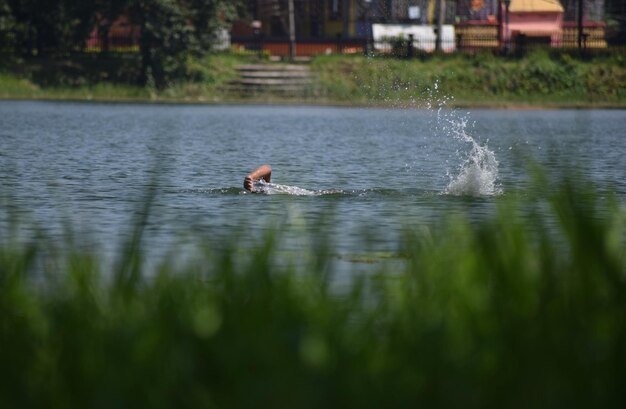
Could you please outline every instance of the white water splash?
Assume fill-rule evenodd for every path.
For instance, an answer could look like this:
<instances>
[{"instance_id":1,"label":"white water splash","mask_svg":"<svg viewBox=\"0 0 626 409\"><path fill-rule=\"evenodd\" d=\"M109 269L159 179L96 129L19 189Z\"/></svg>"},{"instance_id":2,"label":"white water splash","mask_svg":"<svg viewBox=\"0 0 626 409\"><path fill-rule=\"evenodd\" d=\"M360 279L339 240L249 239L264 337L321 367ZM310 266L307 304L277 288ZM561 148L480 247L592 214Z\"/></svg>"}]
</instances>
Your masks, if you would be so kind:
<instances>
[{"instance_id":1,"label":"white water splash","mask_svg":"<svg viewBox=\"0 0 626 409\"><path fill-rule=\"evenodd\" d=\"M494 153L486 145L480 145L472 136L467 133L467 118L453 118L449 117L444 119L449 123L448 129L452 137L461 142L470 146L470 150L467 153L456 175L449 175L450 180L443 194L457 195L484 196L500 195L503 192L497 182L499 164Z\"/></svg>"},{"instance_id":2,"label":"white water splash","mask_svg":"<svg viewBox=\"0 0 626 409\"><path fill-rule=\"evenodd\" d=\"M294 186L283 185L274 183L269 183L262 180L254 181L254 193L259 193L271 195L274 194L283 194L301 196L313 196L320 194L315 191L309 190Z\"/></svg>"},{"instance_id":3,"label":"white water splash","mask_svg":"<svg viewBox=\"0 0 626 409\"><path fill-rule=\"evenodd\" d=\"M457 110L450 110L445 107L454 97L439 95L438 82L436 81L433 88L429 92L427 103L427 109L437 109L436 122L434 132L441 133L443 137L450 137L470 149L466 151L457 150L457 155L461 163L458 171L453 174L448 171L449 182L443 192L445 194L461 196L465 195L472 196L490 196L502 194L502 190L497 181L499 164L493 151L488 148L486 144L481 145L467 132L468 124L468 116L461 116Z\"/></svg>"},{"instance_id":4,"label":"white water splash","mask_svg":"<svg viewBox=\"0 0 626 409\"><path fill-rule=\"evenodd\" d=\"M485 196L497 195L502 193L501 188L497 185L498 163L493 152L489 150L486 146L480 146L473 140L472 147L467 158L461 166L460 172L454 177L453 176L444 191L445 194L458 195Z\"/></svg>"},{"instance_id":5,"label":"white water splash","mask_svg":"<svg viewBox=\"0 0 626 409\"><path fill-rule=\"evenodd\" d=\"M302 188L295 186L284 185L273 183L268 183L262 179L254 182L254 193L258 193L270 195L281 194L297 196L316 196L332 194L337 194L346 193L342 190L337 189L319 190L311 190Z\"/></svg>"}]
</instances>

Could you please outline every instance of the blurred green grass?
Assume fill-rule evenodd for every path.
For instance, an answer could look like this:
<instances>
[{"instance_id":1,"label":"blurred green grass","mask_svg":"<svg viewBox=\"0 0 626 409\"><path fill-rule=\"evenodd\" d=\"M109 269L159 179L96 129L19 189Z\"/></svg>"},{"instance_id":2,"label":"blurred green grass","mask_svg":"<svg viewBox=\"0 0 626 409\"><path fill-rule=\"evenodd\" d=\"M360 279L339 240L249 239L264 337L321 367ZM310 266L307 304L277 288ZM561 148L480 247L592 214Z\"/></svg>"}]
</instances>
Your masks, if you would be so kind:
<instances>
[{"instance_id":1,"label":"blurred green grass","mask_svg":"<svg viewBox=\"0 0 626 409\"><path fill-rule=\"evenodd\" d=\"M144 408L199 407L239 408L244 407L373 407L511 408L522 407L621 407L625 398L621 382L626 375L626 220L623 205L614 195L571 179L538 182L528 193L500 198L497 211L485 220L472 221L463 215L445 216L439 225L408 227L398 246L403 263L391 269L382 262L377 273L351 276L348 285L335 286L332 249L322 235L311 240L310 254L287 263L280 259L281 227L269 228L258 244L242 253L235 238L220 249L205 248L195 260L180 268L170 259L148 272L142 260L142 231L150 206L150 194L113 271L104 271L99 256L78 250L55 251L56 245L43 238L20 241L3 236L0 248L0 408L140 407Z\"/></svg>"}]
</instances>

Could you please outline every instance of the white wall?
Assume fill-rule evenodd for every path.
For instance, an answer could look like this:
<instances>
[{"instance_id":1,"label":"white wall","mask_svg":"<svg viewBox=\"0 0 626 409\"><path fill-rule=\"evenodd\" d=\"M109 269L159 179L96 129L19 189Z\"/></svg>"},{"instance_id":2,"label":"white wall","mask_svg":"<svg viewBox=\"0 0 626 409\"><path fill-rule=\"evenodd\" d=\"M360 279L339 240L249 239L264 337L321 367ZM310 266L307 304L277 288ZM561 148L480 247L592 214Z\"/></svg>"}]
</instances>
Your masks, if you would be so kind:
<instances>
[{"instance_id":1,"label":"white wall","mask_svg":"<svg viewBox=\"0 0 626 409\"><path fill-rule=\"evenodd\" d=\"M436 43L435 25L415 25L393 24L372 24L372 30L375 48L384 50L391 48L391 44L384 40L401 37L408 40L410 34L414 35L414 47L428 51L433 51ZM455 51L455 31L453 25L443 25L442 48L445 51Z\"/></svg>"}]
</instances>

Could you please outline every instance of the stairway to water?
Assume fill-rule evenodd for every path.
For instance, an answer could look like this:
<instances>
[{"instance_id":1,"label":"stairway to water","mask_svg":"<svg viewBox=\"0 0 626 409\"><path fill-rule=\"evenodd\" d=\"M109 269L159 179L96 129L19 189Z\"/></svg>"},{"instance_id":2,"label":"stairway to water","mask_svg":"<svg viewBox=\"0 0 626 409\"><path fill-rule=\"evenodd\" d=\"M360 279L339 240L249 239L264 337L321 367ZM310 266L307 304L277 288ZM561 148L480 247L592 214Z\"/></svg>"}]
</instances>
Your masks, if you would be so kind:
<instances>
[{"instance_id":1,"label":"stairway to water","mask_svg":"<svg viewBox=\"0 0 626 409\"><path fill-rule=\"evenodd\" d=\"M243 65L236 67L239 77L229 83L228 89L231 93L243 96L249 95L252 96L262 94L301 97L311 95L313 82L312 75L308 66L300 64L256 64L254 65Z\"/></svg>"}]
</instances>

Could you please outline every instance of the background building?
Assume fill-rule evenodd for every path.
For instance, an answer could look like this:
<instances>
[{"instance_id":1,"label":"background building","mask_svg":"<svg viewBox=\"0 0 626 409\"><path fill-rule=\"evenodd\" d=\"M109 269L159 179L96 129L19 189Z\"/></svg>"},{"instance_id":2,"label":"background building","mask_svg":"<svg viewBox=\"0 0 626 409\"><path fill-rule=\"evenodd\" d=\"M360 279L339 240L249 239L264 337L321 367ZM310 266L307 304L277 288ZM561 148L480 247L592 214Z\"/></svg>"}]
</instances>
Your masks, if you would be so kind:
<instances>
[{"instance_id":1,"label":"background building","mask_svg":"<svg viewBox=\"0 0 626 409\"><path fill-rule=\"evenodd\" d=\"M294 8L295 36L302 52L310 45L308 54L365 48L358 45L373 40L372 25L434 26L438 23L439 3L444 5L444 25L454 25L454 36L458 43L447 46L470 48L503 48L506 35L514 42L520 34L523 41L557 47L572 47L578 44L578 38L582 36L586 47L607 47L606 36L623 36L624 18L626 6L623 0L510 0L509 28L504 26L505 14L504 0L247 0L247 17L235 24L232 31L233 43L249 47L251 42L264 49L289 38L289 1L293 1ZM582 33L579 26L579 11L582 4ZM605 20L605 10L609 12L610 20L608 26Z\"/></svg>"}]
</instances>

